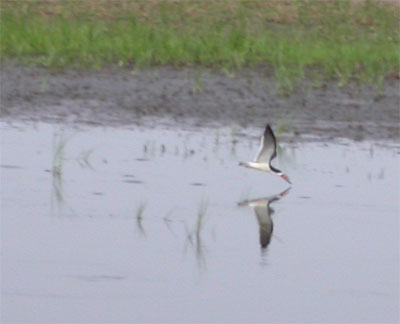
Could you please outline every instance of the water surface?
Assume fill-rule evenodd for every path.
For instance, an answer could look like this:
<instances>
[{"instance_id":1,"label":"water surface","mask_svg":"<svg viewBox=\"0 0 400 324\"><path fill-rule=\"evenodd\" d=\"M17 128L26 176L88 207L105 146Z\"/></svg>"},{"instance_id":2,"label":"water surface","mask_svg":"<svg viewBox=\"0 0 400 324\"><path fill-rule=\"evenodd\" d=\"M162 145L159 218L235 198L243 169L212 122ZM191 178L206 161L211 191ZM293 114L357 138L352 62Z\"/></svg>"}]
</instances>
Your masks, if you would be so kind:
<instances>
[{"instance_id":1,"label":"water surface","mask_svg":"<svg viewBox=\"0 0 400 324\"><path fill-rule=\"evenodd\" d=\"M285 171L293 182L292 188L280 197L289 185L278 177L238 167L238 162L252 159L257 150L259 129L248 130L251 136L244 136L236 129L197 129L80 127L45 124L2 123L1 163L2 317L3 322L345 322L395 322L399 320L399 147L393 143L350 142L338 140L328 144L315 142L292 144L282 143L275 165ZM261 203L261 218L247 202L256 199ZM267 207L272 197L281 198L274 201Z\"/></svg>"}]
</instances>

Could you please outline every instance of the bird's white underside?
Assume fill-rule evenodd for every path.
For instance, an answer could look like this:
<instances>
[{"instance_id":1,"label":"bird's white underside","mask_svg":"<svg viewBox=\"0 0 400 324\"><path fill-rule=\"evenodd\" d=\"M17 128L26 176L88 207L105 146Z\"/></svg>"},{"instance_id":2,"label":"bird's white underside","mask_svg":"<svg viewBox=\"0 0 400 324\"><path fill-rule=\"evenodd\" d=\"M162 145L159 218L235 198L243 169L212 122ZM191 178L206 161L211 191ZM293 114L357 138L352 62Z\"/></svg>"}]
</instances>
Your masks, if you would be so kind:
<instances>
[{"instance_id":1,"label":"bird's white underside","mask_svg":"<svg viewBox=\"0 0 400 324\"><path fill-rule=\"evenodd\" d=\"M251 201L248 203L248 207L249 206L253 208L259 207L266 208L269 202L269 201L265 199L260 199L262 200L257 200Z\"/></svg>"},{"instance_id":2,"label":"bird's white underside","mask_svg":"<svg viewBox=\"0 0 400 324\"><path fill-rule=\"evenodd\" d=\"M246 162L248 163L243 163L243 167L244 166L255 169L262 171L271 171L269 164L270 163L262 162Z\"/></svg>"}]
</instances>

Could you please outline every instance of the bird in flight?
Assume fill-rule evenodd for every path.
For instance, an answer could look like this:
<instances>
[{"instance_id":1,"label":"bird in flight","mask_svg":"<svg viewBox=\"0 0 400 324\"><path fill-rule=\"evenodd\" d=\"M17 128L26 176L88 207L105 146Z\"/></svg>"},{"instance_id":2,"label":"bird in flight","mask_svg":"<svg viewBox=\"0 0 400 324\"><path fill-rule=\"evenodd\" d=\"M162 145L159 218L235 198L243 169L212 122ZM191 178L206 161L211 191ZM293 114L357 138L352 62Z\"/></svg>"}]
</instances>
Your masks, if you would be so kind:
<instances>
[{"instance_id":1,"label":"bird in flight","mask_svg":"<svg viewBox=\"0 0 400 324\"><path fill-rule=\"evenodd\" d=\"M267 124L263 135L261 138L261 142L259 150L253 162L240 162L239 165L245 167L268 172L279 176L290 184L291 182L287 175L286 175L281 171L271 165L271 161L276 157L276 139L271 127Z\"/></svg>"},{"instance_id":2,"label":"bird in flight","mask_svg":"<svg viewBox=\"0 0 400 324\"><path fill-rule=\"evenodd\" d=\"M260 243L261 246L264 250L269 244L272 236L273 230L273 225L272 216L274 213L274 209L269 205L272 203L284 197L289 192L290 188L289 188L279 194L272 196L264 198L248 200L243 201L238 203L239 206L247 206L252 207L254 211L258 222L259 227Z\"/></svg>"}]
</instances>

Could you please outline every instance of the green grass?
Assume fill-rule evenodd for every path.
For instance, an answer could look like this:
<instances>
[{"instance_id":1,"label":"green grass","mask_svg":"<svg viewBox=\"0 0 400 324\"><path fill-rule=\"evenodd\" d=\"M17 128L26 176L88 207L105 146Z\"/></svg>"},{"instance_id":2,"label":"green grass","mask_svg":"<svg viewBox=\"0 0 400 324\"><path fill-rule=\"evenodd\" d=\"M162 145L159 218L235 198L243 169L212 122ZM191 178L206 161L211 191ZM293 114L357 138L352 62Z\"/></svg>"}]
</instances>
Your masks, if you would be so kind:
<instances>
[{"instance_id":1,"label":"green grass","mask_svg":"<svg viewBox=\"0 0 400 324\"><path fill-rule=\"evenodd\" d=\"M97 68L110 65L133 68L163 65L207 67L228 71L240 70L245 67L272 70L281 86L291 90L299 80L309 77L337 80L342 86L350 80L380 82L387 77L399 75L399 6L392 3L340 1L236 1L232 0L208 1L122 1L83 0L79 1L45 1L37 2L15 1L1 1L0 52L2 61L12 59L24 63L50 67Z\"/></svg>"}]
</instances>

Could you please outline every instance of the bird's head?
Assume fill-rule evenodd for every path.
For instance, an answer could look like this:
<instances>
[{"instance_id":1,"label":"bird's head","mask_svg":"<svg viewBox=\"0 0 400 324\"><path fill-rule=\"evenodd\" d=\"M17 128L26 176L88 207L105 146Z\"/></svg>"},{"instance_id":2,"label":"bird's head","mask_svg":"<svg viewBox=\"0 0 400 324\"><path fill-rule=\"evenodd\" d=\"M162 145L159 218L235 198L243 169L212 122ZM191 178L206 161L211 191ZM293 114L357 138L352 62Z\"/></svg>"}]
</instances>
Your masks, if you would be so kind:
<instances>
[{"instance_id":1,"label":"bird's head","mask_svg":"<svg viewBox=\"0 0 400 324\"><path fill-rule=\"evenodd\" d=\"M280 173L280 177L286 181L290 184L291 184L291 182L288 176L282 173L281 175Z\"/></svg>"}]
</instances>

